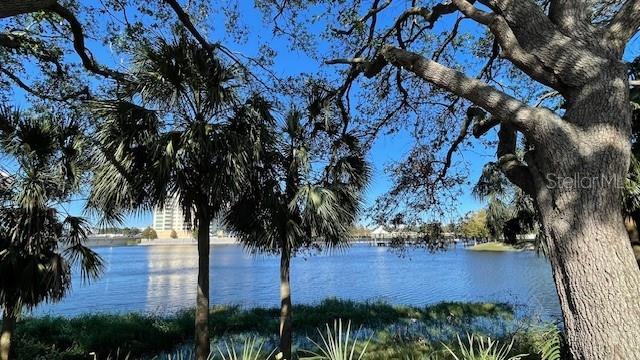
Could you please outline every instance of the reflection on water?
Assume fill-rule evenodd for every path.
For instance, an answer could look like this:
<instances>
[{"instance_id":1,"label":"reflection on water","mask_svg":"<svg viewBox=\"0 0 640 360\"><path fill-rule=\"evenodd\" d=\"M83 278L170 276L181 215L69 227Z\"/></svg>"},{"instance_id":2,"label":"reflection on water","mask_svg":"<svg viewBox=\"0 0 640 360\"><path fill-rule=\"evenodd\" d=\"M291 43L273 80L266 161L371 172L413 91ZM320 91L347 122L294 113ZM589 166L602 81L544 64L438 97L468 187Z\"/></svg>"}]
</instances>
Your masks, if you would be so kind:
<instances>
[{"instance_id":1,"label":"reflection on water","mask_svg":"<svg viewBox=\"0 0 640 360\"><path fill-rule=\"evenodd\" d=\"M185 299L195 299L196 287L188 285L194 284L194 280L197 273L197 258L194 258L194 246L158 246L156 247L150 247L147 252L148 278L146 289L146 303L145 310L150 311L156 311L172 304L179 304L184 303Z\"/></svg>"},{"instance_id":2,"label":"reflection on water","mask_svg":"<svg viewBox=\"0 0 640 360\"><path fill-rule=\"evenodd\" d=\"M462 248L433 254L421 250L409 251L403 259L383 248L357 244L348 250L295 258L292 264L292 279L293 301L299 303L315 303L327 297L335 297L357 300L382 300L397 304L423 305L443 301L496 301L522 305L521 310L527 313L548 317L559 317L560 312L548 262L531 252L510 252L506 253L474 252ZM70 315L86 312L117 312L136 311L169 312L193 306L195 301L197 269L197 248L192 245L168 246L97 248L107 266L104 276L98 281L89 285L77 282L70 295L58 304L42 306L35 312ZM216 304L237 304L245 306L279 306L278 273L278 260L272 256L246 254L240 246L213 246L211 257L211 286L212 302Z\"/></svg>"}]
</instances>

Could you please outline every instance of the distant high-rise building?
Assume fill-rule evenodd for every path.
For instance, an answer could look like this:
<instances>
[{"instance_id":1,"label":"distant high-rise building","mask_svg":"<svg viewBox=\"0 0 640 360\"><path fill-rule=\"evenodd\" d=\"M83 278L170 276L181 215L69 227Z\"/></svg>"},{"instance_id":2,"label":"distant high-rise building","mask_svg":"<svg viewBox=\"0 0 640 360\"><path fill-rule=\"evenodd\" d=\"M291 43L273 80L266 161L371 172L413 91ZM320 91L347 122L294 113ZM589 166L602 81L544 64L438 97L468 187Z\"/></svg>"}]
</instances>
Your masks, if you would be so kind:
<instances>
[{"instance_id":1,"label":"distant high-rise building","mask_svg":"<svg viewBox=\"0 0 640 360\"><path fill-rule=\"evenodd\" d=\"M172 197L166 201L163 207L155 207L153 214L153 228L157 231L169 231L173 230L180 231L188 231L191 229L190 224L184 221L184 215L180 207L177 197Z\"/></svg>"},{"instance_id":2,"label":"distant high-rise building","mask_svg":"<svg viewBox=\"0 0 640 360\"><path fill-rule=\"evenodd\" d=\"M152 227L156 232L159 238L167 238L171 236L171 232L175 231L179 238L188 238L192 237L192 232L193 228L190 223L186 222L181 208L177 196L174 196L166 201L163 207L155 207L153 213L153 222ZM210 236L226 236L226 234L218 219L214 219L210 225Z\"/></svg>"}]
</instances>

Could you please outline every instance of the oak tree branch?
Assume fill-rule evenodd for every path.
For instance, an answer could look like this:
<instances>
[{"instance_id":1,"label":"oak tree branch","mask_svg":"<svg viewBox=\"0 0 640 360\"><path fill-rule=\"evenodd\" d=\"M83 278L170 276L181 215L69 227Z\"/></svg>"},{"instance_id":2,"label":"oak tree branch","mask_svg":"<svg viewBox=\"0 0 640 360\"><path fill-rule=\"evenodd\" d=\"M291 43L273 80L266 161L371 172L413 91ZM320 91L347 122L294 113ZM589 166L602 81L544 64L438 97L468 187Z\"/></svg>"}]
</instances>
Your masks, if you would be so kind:
<instances>
[{"instance_id":1,"label":"oak tree branch","mask_svg":"<svg viewBox=\"0 0 640 360\"><path fill-rule=\"evenodd\" d=\"M627 43L640 28L640 0L627 0L611 20L607 27L605 36L612 42L619 54L621 56Z\"/></svg>"},{"instance_id":2,"label":"oak tree branch","mask_svg":"<svg viewBox=\"0 0 640 360\"><path fill-rule=\"evenodd\" d=\"M525 134L533 132L535 128L532 123L537 110L505 93L500 91L480 80L470 78L460 72L442 65L413 52L386 45L380 50L380 56L389 63L401 67L436 86L468 100L487 111L504 122L510 123Z\"/></svg>"},{"instance_id":3,"label":"oak tree branch","mask_svg":"<svg viewBox=\"0 0 640 360\"><path fill-rule=\"evenodd\" d=\"M501 170L508 179L526 193L530 195L534 194L534 186L530 171L527 165L520 161L515 154L516 150L517 134L514 128L506 124L502 124L498 133L498 146L497 150L498 164Z\"/></svg>"},{"instance_id":4,"label":"oak tree branch","mask_svg":"<svg viewBox=\"0 0 640 360\"><path fill-rule=\"evenodd\" d=\"M4 18L45 10L51 6L57 1L53 0L2 0L0 3L0 18Z\"/></svg>"}]
</instances>

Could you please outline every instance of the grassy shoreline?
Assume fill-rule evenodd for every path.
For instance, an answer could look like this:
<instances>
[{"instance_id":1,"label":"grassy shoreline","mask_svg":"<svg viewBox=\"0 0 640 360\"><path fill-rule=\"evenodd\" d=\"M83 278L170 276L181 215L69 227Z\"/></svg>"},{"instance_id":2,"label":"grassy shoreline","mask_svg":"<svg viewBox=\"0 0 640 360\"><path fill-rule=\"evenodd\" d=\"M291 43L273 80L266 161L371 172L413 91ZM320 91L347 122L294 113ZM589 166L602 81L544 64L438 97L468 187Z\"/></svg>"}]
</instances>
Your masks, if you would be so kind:
<instances>
[{"instance_id":1,"label":"grassy shoreline","mask_svg":"<svg viewBox=\"0 0 640 360\"><path fill-rule=\"evenodd\" d=\"M501 252L509 252L522 251L522 249L519 249L507 244L500 242L488 242L486 243L478 244L470 247L469 250L476 251Z\"/></svg>"},{"instance_id":2,"label":"grassy shoreline","mask_svg":"<svg viewBox=\"0 0 640 360\"><path fill-rule=\"evenodd\" d=\"M294 308L295 345L297 349L310 349L310 340L318 337L317 329L323 329L326 323L331 323L336 319L350 320L354 329L361 328L360 337L371 339L365 359L417 359L443 351L445 344L456 347L457 341L456 335L463 337L470 333L508 341L514 338L514 353L532 353L536 351L536 339L549 325L529 320L516 319L513 308L505 304L475 303L443 303L423 307L395 306L379 302L357 302L328 299L317 305L299 305ZM193 333L193 311L184 311L171 315L138 314L90 314L70 318L50 316L25 318L18 324L14 345L17 359L78 360L88 359L88 353L95 352L98 359L104 359L118 351L122 354L129 354L131 359L148 359L162 353L169 353L182 347L187 349ZM278 331L278 309L246 309L236 306L219 306L211 309L210 330L214 345L233 338L238 343L249 336L256 336L265 341L265 349L274 349ZM439 354L438 359L448 359ZM534 356L526 359L539 359Z\"/></svg>"}]
</instances>

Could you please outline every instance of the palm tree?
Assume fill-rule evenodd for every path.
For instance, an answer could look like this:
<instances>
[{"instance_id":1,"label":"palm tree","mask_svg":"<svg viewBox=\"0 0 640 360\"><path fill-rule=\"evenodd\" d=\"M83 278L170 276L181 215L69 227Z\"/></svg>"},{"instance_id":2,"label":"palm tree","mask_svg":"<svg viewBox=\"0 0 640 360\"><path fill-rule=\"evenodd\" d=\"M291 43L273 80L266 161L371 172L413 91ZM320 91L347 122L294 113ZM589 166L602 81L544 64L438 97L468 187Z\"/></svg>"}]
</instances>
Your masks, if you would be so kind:
<instances>
[{"instance_id":1,"label":"palm tree","mask_svg":"<svg viewBox=\"0 0 640 360\"><path fill-rule=\"evenodd\" d=\"M71 267L79 265L83 279L90 280L98 277L102 269L102 261L96 253L84 245L87 233L87 223L83 218L60 214L61 204L67 201L80 190L81 178L87 168L85 158L86 142L81 128L78 123L61 116L46 114L37 117L2 106L0 110L0 152L9 159L8 169L0 169L0 275L0 305L3 310L3 319L0 337L0 360L8 360L11 356L11 341L17 319L24 307L30 309L45 301L59 301L71 287Z\"/></svg>"},{"instance_id":2,"label":"palm tree","mask_svg":"<svg viewBox=\"0 0 640 360\"><path fill-rule=\"evenodd\" d=\"M132 72L136 79L121 92L118 100L94 102L91 107L99 119L96 139L100 150L96 155L95 173L89 205L100 212L107 221L118 221L124 212L149 210L162 205L172 196L177 198L187 222L198 229L198 272L195 329L196 359L203 360L209 356L209 286L210 224L234 199L245 183L244 173L250 159L261 145L263 128L270 125L271 119L264 102L255 96L241 105L234 90L240 83L233 68L227 67L198 46L181 35L172 42L158 39L153 43L141 44L135 53Z\"/></svg>"},{"instance_id":3,"label":"palm tree","mask_svg":"<svg viewBox=\"0 0 640 360\"><path fill-rule=\"evenodd\" d=\"M279 348L283 359L292 359L292 306L290 280L290 262L295 253L304 248L325 246L330 247L345 245L349 235L349 228L355 220L362 201L362 191L368 180L370 172L369 167L363 158L363 152L356 138L347 134L330 142L329 158L316 164L312 163L314 152L312 145L318 141L318 133L305 131L305 127L301 125L302 114L294 109L287 117L285 127L272 147L265 148L260 163L251 174L251 190L243 192L242 196L232 205L225 219L228 225L235 230L243 244L250 250L278 253L280 257L280 341Z\"/></svg>"}]
</instances>

